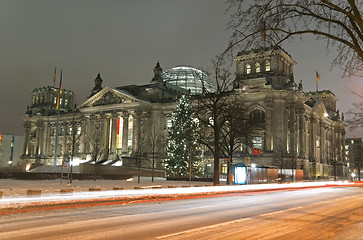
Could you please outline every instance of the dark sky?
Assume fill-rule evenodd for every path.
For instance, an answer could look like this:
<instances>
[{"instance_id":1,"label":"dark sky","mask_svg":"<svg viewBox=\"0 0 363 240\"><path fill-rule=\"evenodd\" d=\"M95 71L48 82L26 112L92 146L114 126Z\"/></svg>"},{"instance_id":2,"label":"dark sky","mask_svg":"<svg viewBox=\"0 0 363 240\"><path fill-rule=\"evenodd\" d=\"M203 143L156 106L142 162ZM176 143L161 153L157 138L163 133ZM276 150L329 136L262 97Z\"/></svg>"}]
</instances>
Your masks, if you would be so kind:
<instances>
[{"instance_id":1,"label":"dark sky","mask_svg":"<svg viewBox=\"0 0 363 240\"><path fill-rule=\"evenodd\" d=\"M23 117L27 106L31 100L31 93L34 88L53 85L53 76L54 68L63 69L63 87L75 92L78 106L84 102L94 85L94 79L99 72L103 80L103 86L113 87L131 84L146 84L152 79L154 66L158 60L164 70L180 65L187 65L199 68L208 69L211 65L211 59L226 47L230 33L225 30L228 16L224 15L226 6L223 0L158 0L148 1L134 0L124 1L65 0L61 1L49 0L0 0L0 72L1 76L0 97L0 132L23 135ZM342 79L340 68L330 69L330 63L335 53L335 49L330 49L327 55L324 43L312 37L304 37L303 41L299 39L281 46L299 63L295 66L295 82L303 81L304 91L315 91L315 71L319 71L320 77L319 90L326 89L333 91L339 100L338 107L344 113L351 107L352 103L361 100L347 91L345 86L361 91L361 83L359 79ZM347 136L363 137L359 132L348 132Z\"/></svg>"}]
</instances>

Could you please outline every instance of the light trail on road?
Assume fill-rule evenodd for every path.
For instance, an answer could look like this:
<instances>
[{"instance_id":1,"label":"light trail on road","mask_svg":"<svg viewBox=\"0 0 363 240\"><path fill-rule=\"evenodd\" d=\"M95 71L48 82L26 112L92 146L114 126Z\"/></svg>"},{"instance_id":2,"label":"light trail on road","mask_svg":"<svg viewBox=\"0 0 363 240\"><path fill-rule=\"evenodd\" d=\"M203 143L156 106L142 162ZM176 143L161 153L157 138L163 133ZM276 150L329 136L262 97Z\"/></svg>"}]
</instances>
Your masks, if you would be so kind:
<instances>
[{"instance_id":1,"label":"light trail on road","mask_svg":"<svg viewBox=\"0 0 363 240\"><path fill-rule=\"evenodd\" d=\"M298 232L298 218L305 219L301 226L306 227L313 223L320 225L325 211L330 214L325 219L333 218L337 220L337 224L344 220L353 225L353 229L356 234L356 226L362 226L363 218L354 222L349 220L347 215L337 211L336 207L342 205L342 210L349 213L359 205L362 210L363 198L363 188L355 187L327 187L290 191L268 192L261 194L240 194L208 198L189 199L174 201L154 202L129 205L121 205L75 209L67 210L67 209L2 216L0 239L135 239L204 239L236 239L246 233L241 232L244 227L257 234L258 229L252 227L250 223L256 224L261 220L266 225L260 225L264 232L273 231L274 222L280 226L279 234L287 233L289 224L289 216L294 219L293 229ZM232 235L232 230L239 235ZM318 230L324 233L324 228ZM274 239L263 237L259 239ZM332 227L334 222L329 221ZM339 214L343 214L340 220Z\"/></svg>"},{"instance_id":2,"label":"light trail on road","mask_svg":"<svg viewBox=\"0 0 363 240\"><path fill-rule=\"evenodd\" d=\"M50 205L52 203L59 204L63 202L69 202L82 200L101 199L124 198L131 198L149 196L166 196L177 195L206 194L235 192L272 190L289 189L294 189L318 187L341 186L354 186L354 183L345 181L338 181L336 182L301 182L285 184L269 184L241 185L201 187L177 188L168 188L154 189L146 187L145 189L129 190L98 191L92 192L76 192L69 194L45 194L40 197L21 197L17 196L13 197L5 197L0 200L0 208L6 208L14 206L16 207L33 206L38 203L46 203L46 205Z\"/></svg>"}]
</instances>

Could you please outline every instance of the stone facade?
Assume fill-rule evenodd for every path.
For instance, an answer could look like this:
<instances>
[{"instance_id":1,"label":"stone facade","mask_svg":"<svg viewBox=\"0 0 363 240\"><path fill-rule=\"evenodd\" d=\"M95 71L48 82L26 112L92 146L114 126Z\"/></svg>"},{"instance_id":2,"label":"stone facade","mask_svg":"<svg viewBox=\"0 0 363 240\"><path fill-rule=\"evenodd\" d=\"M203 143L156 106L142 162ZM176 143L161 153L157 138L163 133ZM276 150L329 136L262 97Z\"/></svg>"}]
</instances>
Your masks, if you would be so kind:
<instances>
[{"instance_id":1,"label":"stone facade","mask_svg":"<svg viewBox=\"0 0 363 240\"><path fill-rule=\"evenodd\" d=\"M293 68L296 63L285 51L277 47L240 52L235 59L237 68L233 94L243 99L248 104L250 113L262 124L264 130L257 133L253 141L254 147L242 146L235 155L234 163L243 162L247 156L256 164L275 166L282 169L303 169L305 179L327 178L333 175L335 165L339 177L347 177L344 146L345 131L344 116L340 115L336 108L337 99L331 91L304 92L302 83L296 84L293 75ZM162 169L162 162L167 134L167 123L175 104L175 97L189 91L163 80L162 71L159 62L154 70L154 76L149 84L140 86L132 85L113 88L103 87L100 75L95 79L95 86L91 92L91 96L78 108L64 108L60 115L57 158L57 164L61 164L62 159L71 154L73 140L75 140L75 159L82 161L95 161L126 166L136 166L139 158L150 160L151 152L158 152L156 167ZM23 156L24 161L37 162L43 164L53 164L56 122L57 114L48 114L54 110L54 89L49 87L42 91L52 96L42 99L50 99L49 108L36 106L39 89L35 91L32 104L29 108L24 119L25 133L25 140ZM143 167L150 167L150 161L142 161ZM67 104L73 103L73 98L68 98Z\"/></svg>"},{"instance_id":2,"label":"stone facade","mask_svg":"<svg viewBox=\"0 0 363 240\"><path fill-rule=\"evenodd\" d=\"M264 140L259 145L260 151L251 152L242 151L241 156L250 157L253 162L264 165L276 166L281 169L304 169L304 179L327 178L335 173L334 167L337 167L339 177L347 177L344 147L345 131L344 116L339 114L336 108L337 99L331 91L303 92L302 82L295 84L293 73L293 67L296 63L283 49L276 47L240 52L235 59L237 68L237 75L234 85L235 90L248 104L251 111L258 110L265 116L265 127L258 137Z\"/></svg>"}]
</instances>

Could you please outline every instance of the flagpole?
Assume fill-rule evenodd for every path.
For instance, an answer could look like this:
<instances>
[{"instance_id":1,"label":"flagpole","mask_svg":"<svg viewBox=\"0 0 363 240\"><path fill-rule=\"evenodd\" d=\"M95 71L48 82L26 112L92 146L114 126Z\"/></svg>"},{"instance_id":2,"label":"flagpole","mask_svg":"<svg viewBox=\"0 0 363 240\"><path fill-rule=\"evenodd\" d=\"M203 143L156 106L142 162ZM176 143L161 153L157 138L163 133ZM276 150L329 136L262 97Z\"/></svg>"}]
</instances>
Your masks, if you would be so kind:
<instances>
[{"instance_id":1,"label":"flagpole","mask_svg":"<svg viewBox=\"0 0 363 240\"><path fill-rule=\"evenodd\" d=\"M60 112L58 108L57 113L57 118L56 129L55 144L54 160L54 170L55 172L55 168L57 164L56 165L57 161L57 150L58 142L59 126L59 119L60 113L58 112Z\"/></svg>"},{"instance_id":2,"label":"flagpole","mask_svg":"<svg viewBox=\"0 0 363 240\"><path fill-rule=\"evenodd\" d=\"M55 89L56 75L56 69L55 67L54 74L53 82L53 86Z\"/></svg>"},{"instance_id":3,"label":"flagpole","mask_svg":"<svg viewBox=\"0 0 363 240\"><path fill-rule=\"evenodd\" d=\"M56 172L57 158L57 151L58 141L59 129L59 125L60 107L60 98L62 85L62 71L61 69L60 82L59 88L58 91L57 106L57 117L56 130L55 143L54 162L54 166L53 164L54 170L54 172Z\"/></svg>"}]
</instances>

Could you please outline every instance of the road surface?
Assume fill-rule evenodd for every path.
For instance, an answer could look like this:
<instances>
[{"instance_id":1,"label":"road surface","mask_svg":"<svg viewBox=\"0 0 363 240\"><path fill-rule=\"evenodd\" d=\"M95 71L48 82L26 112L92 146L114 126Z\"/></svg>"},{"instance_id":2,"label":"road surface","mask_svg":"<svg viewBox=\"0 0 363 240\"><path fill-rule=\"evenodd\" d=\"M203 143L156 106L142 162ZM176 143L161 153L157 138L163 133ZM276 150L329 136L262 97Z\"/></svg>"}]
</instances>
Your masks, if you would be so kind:
<instances>
[{"instance_id":1,"label":"road surface","mask_svg":"<svg viewBox=\"0 0 363 240\"><path fill-rule=\"evenodd\" d=\"M0 216L0 239L105 239L355 239L363 239L363 187L330 187L328 188L316 188L292 191L282 191L241 194L227 194L215 197L123 205L102 206L83 208L62 209L45 211L39 211Z\"/></svg>"}]
</instances>

